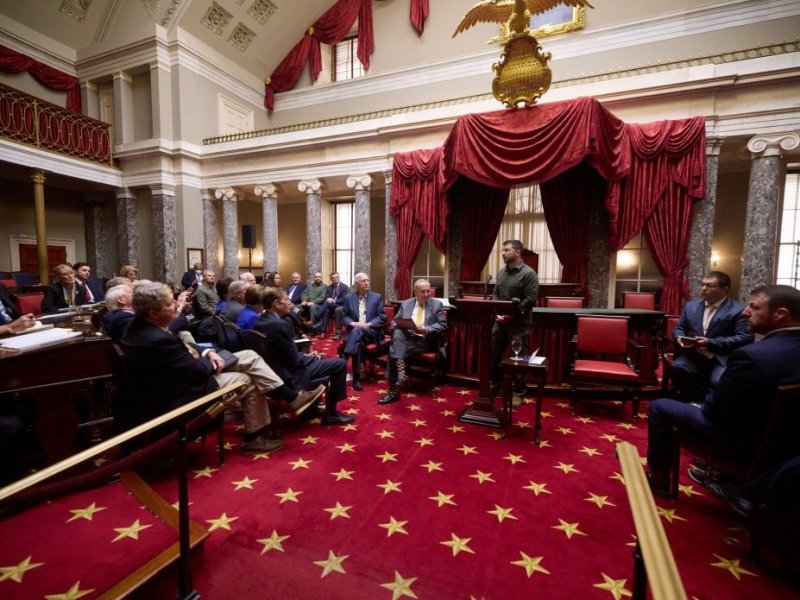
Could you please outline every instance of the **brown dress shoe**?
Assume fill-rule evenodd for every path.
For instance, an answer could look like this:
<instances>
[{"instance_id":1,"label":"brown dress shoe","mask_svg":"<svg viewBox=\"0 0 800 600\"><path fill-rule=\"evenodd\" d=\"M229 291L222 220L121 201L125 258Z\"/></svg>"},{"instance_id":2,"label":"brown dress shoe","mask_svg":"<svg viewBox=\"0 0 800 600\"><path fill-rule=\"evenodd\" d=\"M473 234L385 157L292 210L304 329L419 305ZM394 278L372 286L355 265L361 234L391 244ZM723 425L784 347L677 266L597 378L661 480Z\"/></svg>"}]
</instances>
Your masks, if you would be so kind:
<instances>
[{"instance_id":1,"label":"brown dress shoe","mask_svg":"<svg viewBox=\"0 0 800 600\"><path fill-rule=\"evenodd\" d=\"M284 445L282 440L280 438L274 439L270 439L260 436L249 442L244 442L242 445L242 452L246 454L261 454L274 452L282 449Z\"/></svg>"},{"instance_id":2,"label":"brown dress shoe","mask_svg":"<svg viewBox=\"0 0 800 600\"><path fill-rule=\"evenodd\" d=\"M296 416L303 412L318 400L325 390L325 385L320 385L311 390L300 392L294 401L289 404L289 410Z\"/></svg>"}]
</instances>

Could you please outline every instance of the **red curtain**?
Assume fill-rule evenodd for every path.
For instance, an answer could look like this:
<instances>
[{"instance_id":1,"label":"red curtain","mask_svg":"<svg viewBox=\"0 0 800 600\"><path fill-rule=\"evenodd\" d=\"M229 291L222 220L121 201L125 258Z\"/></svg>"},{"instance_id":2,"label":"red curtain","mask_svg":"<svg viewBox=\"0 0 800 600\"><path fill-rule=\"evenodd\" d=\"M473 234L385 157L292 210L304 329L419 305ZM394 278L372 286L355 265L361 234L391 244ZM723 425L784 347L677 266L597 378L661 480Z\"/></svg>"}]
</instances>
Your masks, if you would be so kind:
<instances>
[{"instance_id":1,"label":"red curtain","mask_svg":"<svg viewBox=\"0 0 800 600\"><path fill-rule=\"evenodd\" d=\"M477 184L463 179L464 185L458 183L451 188L449 193L451 209L463 211L463 247L462 264L460 277L462 281L473 281L478 279L491 251L504 216L510 190Z\"/></svg>"},{"instance_id":2,"label":"red curtain","mask_svg":"<svg viewBox=\"0 0 800 600\"><path fill-rule=\"evenodd\" d=\"M81 113L82 109L81 105L80 84L77 77L71 76L45 64L28 57L0 44L0 70L9 73L19 73L27 70L33 77L47 88L60 91L66 91L66 109L76 113Z\"/></svg>"},{"instance_id":3,"label":"red curtain","mask_svg":"<svg viewBox=\"0 0 800 600\"><path fill-rule=\"evenodd\" d=\"M369 69L371 55L375 50L371 0L340 0L320 17L266 80L265 85L265 107L271 112L274 108L274 93L292 89L298 81L307 61L312 80L316 81L322 68L320 43L335 44L344 39L358 18L358 57L365 69Z\"/></svg>"},{"instance_id":4,"label":"red curtain","mask_svg":"<svg viewBox=\"0 0 800 600\"><path fill-rule=\"evenodd\" d=\"M412 24L420 36L423 33L425 20L427 19L429 12L429 0L411 0L410 5L410 17Z\"/></svg>"}]
</instances>

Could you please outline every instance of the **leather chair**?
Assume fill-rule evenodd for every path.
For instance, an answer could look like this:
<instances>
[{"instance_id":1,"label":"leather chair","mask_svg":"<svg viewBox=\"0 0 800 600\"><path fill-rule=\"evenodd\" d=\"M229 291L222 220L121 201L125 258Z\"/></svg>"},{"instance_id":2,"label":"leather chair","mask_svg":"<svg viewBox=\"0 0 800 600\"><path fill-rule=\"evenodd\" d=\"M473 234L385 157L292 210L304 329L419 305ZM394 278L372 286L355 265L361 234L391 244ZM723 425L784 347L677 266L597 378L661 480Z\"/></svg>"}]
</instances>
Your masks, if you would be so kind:
<instances>
[{"instance_id":1,"label":"leather chair","mask_svg":"<svg viewBox=\"0 0 800 600\"><path fill-rule=\"evenodd\" d=\"M32 293L18 293L13 296L18 310L22 314L32 313L35 315L41 314L41 305L45 294L38 292Z\"/></svg>"},{"instance_id":2,"label":"leather chair","mask_svg":"<svg viewBox=\"0 0 800 600\"><path fill-rule=\"evenodd\" d=\"M584 308L585 297L571 297L545 296L545 308Z\"/></svg>"},{"instance_id":3,"label":"leather chair","mask_svg":"<svg viewBox=\"0 0 800 600\"><path fill-rule=\"evenodd\" d=\"M628 317L620 316L579 315L577 321L577 333L573 340L573 357L569 379L571 384L571 412L575 415L579 388L622 388L626 395L633 395L632 417L634 421L638 418L639 394L643 386L643 381L637 369L643 347L628 337ZM623 396L623 403L628 399Z\"/></svg>"},{"instance_id":4,"label":"leather chair","mask_svg":"<svg viewBox=\"0 0 800 600\"><path fill-rule=\"evenodd\" d=\"M370 380L374 379L375 370L375 366L379 358L388 355L389 347L391 340L391 330L390 326L395 316L395 307L392 305L385 305L384 308L386 315L386 322L383 328L384 334L383 339L378 338L378 342L365 344L362 348L362 365L367 371L367 375ZM341 351L340 356L343 355L344 344L341 344Z\"/></svg>"},{"instance_id":5,"label":"leather chair","mask_svg":"<svg viewBox=\"0 0 800 600\"><path fill-rule=\"evenodd\" d=\"M438 350L416 354L409 354L406 358L406 364L409 377L415 369L421 369L430 373L436 382L445 382L447 374L447 333L446 331L438 336Z\"/></svg>"},{"instance_id":6,"label":"leather chair","mask_svg":"<svg viewBox=\"0 0 800 600\"><path fill-rule=\"evenodd\" d=\"M24 271L13 271L12 275L16 282L18 287L39 285L37 284L41 283L38 280L38 276L36 273Z\"/></svg>"},{"instance_id":7,"label":"leather chair","mask_svg":"<svg viewBox=\"0 0 800 600\"><path fill-rule=\"evenodd\" d=\"M623 292L623 308L650 310L655 310L655 294L651 292Z\"/></svg>"},{"instance_id":8,"label":"leather chair","mask_svg":"<svg viewBox=\"0 0 800 600\"><path fill-rule=\"evenodd\" d=\"M0 283L8 290L15 290L17 287L17 283L15 279L11 278L0 278Z\"/></svg>"}]
</instances>

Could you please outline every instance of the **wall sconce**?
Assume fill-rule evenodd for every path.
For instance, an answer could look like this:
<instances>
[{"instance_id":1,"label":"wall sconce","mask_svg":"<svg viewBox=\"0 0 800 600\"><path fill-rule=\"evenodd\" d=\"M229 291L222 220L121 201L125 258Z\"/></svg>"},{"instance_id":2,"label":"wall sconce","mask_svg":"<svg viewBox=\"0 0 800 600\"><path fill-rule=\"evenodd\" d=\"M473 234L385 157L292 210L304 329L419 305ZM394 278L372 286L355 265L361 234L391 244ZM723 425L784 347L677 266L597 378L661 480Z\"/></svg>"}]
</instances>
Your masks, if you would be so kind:
<instances>
[{"instance_id":1,"label":"wall sconce","mask_svg":"<svg viewBox=\"0 0 800 600\"><path fill-rule=\"evenodd\" d=\"M712 250L711 253L711 266L713 267L717 267L720 260L720 253L721 252Z\"/></svg>"}]
</instances>

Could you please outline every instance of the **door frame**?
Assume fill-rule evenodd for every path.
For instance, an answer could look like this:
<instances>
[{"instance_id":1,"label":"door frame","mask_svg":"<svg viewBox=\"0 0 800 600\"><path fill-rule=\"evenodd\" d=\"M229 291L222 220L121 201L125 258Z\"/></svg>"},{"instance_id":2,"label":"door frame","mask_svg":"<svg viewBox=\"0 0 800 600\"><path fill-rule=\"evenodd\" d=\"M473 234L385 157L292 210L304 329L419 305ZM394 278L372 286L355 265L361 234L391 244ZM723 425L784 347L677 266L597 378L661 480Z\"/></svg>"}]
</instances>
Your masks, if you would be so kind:
<instances>
[{"instance_id":1,"label":"door frame","mask_svg":"<svg viewBox=\"0 0 800 600\"><path fill-rule=\"evenodd\" d=\"M11 271L20 271L19 248L21 244L37 244L36 237L22 234L12 234L9 241L10 245ZM66 261L72 264L76 261L75 239L48 237L47 242L47 246L58 246L65 247L66 251Z\"/></svg>"}]
</instances>

